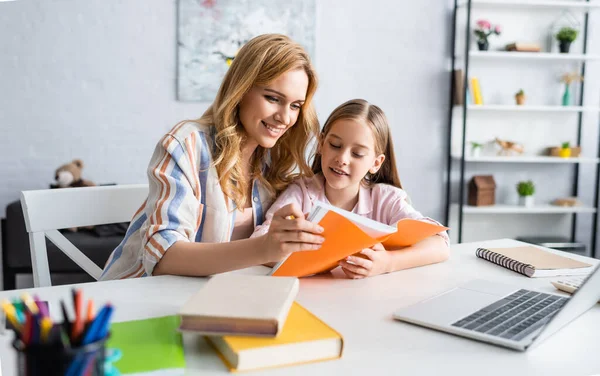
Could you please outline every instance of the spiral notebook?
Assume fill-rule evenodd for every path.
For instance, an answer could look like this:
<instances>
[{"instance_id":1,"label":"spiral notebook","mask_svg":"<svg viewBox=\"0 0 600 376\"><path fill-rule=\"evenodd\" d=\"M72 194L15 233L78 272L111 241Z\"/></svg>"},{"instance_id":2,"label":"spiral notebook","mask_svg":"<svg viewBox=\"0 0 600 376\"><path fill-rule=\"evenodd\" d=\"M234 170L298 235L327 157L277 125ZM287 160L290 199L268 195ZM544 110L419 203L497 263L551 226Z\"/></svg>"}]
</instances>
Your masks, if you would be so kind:
<instances>
[{"instance_id":1,"label":"spiral notebook","mask_svg":"<svg viewBox=\"0 0 600 376\"><path fill-rule=\"evenodd\" d=\"M523 247L500 248L489 249L483 248L478 248L476 252L476 256L529 277L550 277L555 276L586 275L592 271L593 266L589 264L556 254L531 246L521 246Z\"/></svg>"}]
</instances>

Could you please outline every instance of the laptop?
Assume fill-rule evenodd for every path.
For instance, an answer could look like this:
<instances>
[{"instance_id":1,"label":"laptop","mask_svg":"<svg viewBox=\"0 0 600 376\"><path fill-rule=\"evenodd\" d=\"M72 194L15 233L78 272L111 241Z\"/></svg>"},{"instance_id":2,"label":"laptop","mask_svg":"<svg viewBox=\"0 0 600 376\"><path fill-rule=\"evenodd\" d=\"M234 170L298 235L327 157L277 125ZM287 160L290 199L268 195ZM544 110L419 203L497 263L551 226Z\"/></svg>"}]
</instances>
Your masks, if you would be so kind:
<instances>
[{"instance_id":1,"label":"laptop","mask_svg":"<svg viewBox=\"0 0 600 376\"><path fill-rule=\"evenodd\" d=\"M395 319L465 337L517 350L524 351L540 343L592 307L600 300L600 266L598 266L570 298L531 290L516 288L512 286L485 280L475 280L426 300L398 310L393 315Z\"/></svg>"}]
</instances>

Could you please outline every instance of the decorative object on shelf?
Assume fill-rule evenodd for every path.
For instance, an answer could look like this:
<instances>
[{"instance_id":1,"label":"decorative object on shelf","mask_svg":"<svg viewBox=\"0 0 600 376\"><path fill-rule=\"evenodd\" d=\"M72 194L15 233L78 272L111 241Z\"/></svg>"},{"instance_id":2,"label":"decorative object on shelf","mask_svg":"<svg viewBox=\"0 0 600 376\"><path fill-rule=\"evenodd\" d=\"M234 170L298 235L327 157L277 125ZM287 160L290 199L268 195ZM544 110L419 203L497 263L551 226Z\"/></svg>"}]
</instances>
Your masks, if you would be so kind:
<instances>
[{"instance_id":1,"label":"decorative object on shelf","mask_svg":"<svg viewBox=\"0 0 600 376\"><path fill-rule=\"evenodd\" d=\"M534 183L530 180L526 181L522 181L517 184L517 191L519 195L519 204L526 207L532 207L534 204L534 199L535 187Z\"/></svg>"},{"instance_id":2,"label":"decorative object on shelf","mask_svg":"<svg viewBox=\"0 0 600 376\"><path fill-rule=\"evenodd\" d=\"M505 47L506 51L523 52L540 52L541 48L539 44L537 43L531 43L516 42L508 44Z\"/></svg>"},{"instance_id":3,"label":"decorative object on shelf","mask_svg":"<svg viewBox=\"0 0 600 376\"><path fill-rule=\"evenodd\" d=\"M510 156L511 155L518 154L522 154L524 151L524 146L515 142L511 141L501 140L497 138L495 138L495 142L501 147L501 149L498 153L498 155Z\"/></svg>"},{"instance_id":4,"label":"decorative object on shelf","mask_svg":"<svg viewBox=\"0 0 600 376\"><path fill-rule=\"evenodd\" d=\"M473 98L474 104L479 105L483 105L483 99L480 86L479 81L477 77L472 77L470 81L471 81L471 91L473 94Z\"/></svg>"},{"instance_id":5,"label":"decorative object on shelf","mask_svg":"<svg viewBox=\"0 0 600 376\"><path fill-rule=\"evenodd\" d=\"M471 141L471 156L472 158L476 158L480 157L481 151L483 147L483 144L477 142Z\"/></svg>"},{"instance_id":6,"label":"decorative object on shelf","mask_svg":"<svg viewBox=\"0 0 600 376\"><path fill-rule=\"evenodd\" d=\"M559 44L559 49L561 53L568 53L572 42L575 41L578 35L578 30L571 27L562 27L556 35L556 39L558 40Z\"/></svg>"},{"instance_id":7,"label":"decorative object on shelf","mask_svg":"<svg viewBox=\"0 0 600 376\"><path fill-rule=\"evenodd\" d=\"M479 175L477 176L473 176L468 187L468 205L475 206L489 206L495 204L495 194L496 184L492 175Z\"/></svg>"},{"instance_id":8,"label":"decorative object on shelf","mask_svg":"<svg viewBox=\"0 0 600 376\"><path fill-rule=\"evenodd\" d=\"M561 157L560 152L563 148L560 146L556 146L554 147L549 147L548 150L548 155L556 157ZM572 146L568 149L570 149L570 156L574 158L580 157L581 153L581 147L579 146Z\"/></svg>"},{"instance_id":9,"label":"decorative object on shelf","mask_svg":"<svg viewBox=\"0 0 600 376\"><path fill-rule=\"evenodd\" d=\"M546 43L547 51L557 53L559 52L559 43L557 43L557 35L563 28L568 27L577 30L582 30L581 18L579 13L577 14L573 13L572 10L564 9L560 14L560 16L550 23L546 36Z\"/></svg>"},{"instance_id":10,"label":"decorative object on shelf","mask_svg":"<svg viewBox=\"0 0 600 376\"><path fill-rule=\"evenodd\" d=\"M562 106L570 106L572 102L570 88L571 83L577 81L582 82L584 77L575 72L571 73L566 73L562 75L561 80L565 85L565 88L562 99Z\"/></svg>"},{"instance_id":11,"label":"decorative object on shelf","mask_svg":"<svg viewBox=\"0 0 600 376\"><path fill-rule=\"evenodd\" d=\"M480 51L487 51L489 48L489 42L488 37L493 34L496 35L500 35L502 30L500 25L495 25L493 28L489 20L481 19L476 22L476 27L474 30L477 40L478 47Z\"/></svg>"},{"instance_id":12,"label":"decorative object on shelf","mask_svg":"<svg viewBox=\"0 0 600 376\"><path fill-rule=\"evenodd\" d=\"M571 153L570 142L563 142L559 151L559 156L562 158L567 158L571 157Z\"/></svg>"},{"instance_id":13,"label":"decorative object on shelf","mask_svg":"<svg viewBox=\"0 0 600 376\"><path fill-rule=\"evenodd\" d=\"M552 201L551 204L557 206L566 207L570 207L581 206L581 202L579 201L577 197L566 197L564 198L558 198Z\"/></svg>"},{"instance_id":14,"label":"decorative object on shelf","mask_svg":"<svg viewBox=\"0 0 600 376\"><path fill-rule=\"evenodd\" d=\"M454 81L454 105L463 105L464 101L464 74L462 69L455 69L453 73Z\"/></svg>"},{"instance_id":15,"label":"decorative object on shelf","mask_svg":"<svg viewBox=\"0 0 600 376\"><path fill-rule=\"evenodd\" d=\"M525 95L523 89L521 89L515 94L516 104L519 105L524 105L525 103L526 96Z\"/></svg>"}]
</instances>

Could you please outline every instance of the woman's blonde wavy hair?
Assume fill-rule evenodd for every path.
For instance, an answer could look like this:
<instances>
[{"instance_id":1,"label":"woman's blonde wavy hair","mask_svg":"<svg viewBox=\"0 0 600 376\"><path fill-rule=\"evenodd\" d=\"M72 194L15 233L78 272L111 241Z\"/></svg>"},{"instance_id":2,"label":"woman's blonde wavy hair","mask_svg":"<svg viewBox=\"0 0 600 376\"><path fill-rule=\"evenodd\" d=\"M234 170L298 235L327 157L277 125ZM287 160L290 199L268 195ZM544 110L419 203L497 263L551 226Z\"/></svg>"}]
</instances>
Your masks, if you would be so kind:
<instances>
[{"instance_id":1,"label":"woman's blonde wavy hair","mask_svg":"<svg viewBox=\"0 0 600 376\"><path fill-rule=\"evenodd\" d=\"M387 118L382 110L378 106L371 104L367 101L362 99L354 99L346 102L335 108L324 124L323 129L319 137L319 145L322 145L327 135L336 121L342 119L354 120L362 123L369 127L373 133L375 144L375 155L385 154L385 159L379 170L374 174L368 173L363 180L363 183L368 186L380 183L388 184L402 189L402 187L397 170L395 156L389 124ZM321 155L317 154L312 165L312 170L314 174L322 172L321 159Z\"/></svg>"},{"instance_id":2,"label":"woman's blonde wavy hair","mask_svg":"<svg viewBox=\"0 0 600 376\"><path fill-rule=\"evenodd\" d=\"M320 127L312 101L318 83L316 73L305 49L285 35L275 34L265 34L252 39L240 49L224 78L214 102L197 121L215 127L215 148L213 158L223 192L241 209L248 198L248 190L250 182L243 178L240 161L242 145L247 137L238 115L238 107L244 96L254 85L267 85L288 70L303 69L308 77L308 86L305 100L295 124L287 130L269 151L259 146L252 155L250 180L258 179L273 195L283 191L297 175L312 176L311 170L305 158L305 153L311 140L318 135ZM270 166L263 172L262 167L270 158Z\"/></svg>"}]
</instances>

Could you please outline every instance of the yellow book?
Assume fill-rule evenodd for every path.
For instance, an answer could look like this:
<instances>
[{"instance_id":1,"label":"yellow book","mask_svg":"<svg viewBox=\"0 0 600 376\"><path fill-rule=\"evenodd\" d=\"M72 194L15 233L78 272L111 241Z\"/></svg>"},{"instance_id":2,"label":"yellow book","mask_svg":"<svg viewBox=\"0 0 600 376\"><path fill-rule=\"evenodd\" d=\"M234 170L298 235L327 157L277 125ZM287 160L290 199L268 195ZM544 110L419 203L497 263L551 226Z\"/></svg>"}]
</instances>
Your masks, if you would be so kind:
<instances>
[{"instance_id":1,"label":"yellow book","mask_svg":"<svg viewBox=\"0 0 600 376\"><path fill-rule=\"evenodd\" d=\"M275 338L232 336L219 337L215 336L206 337L207 341L216 349L226 366L232 371L244 371L334 359L342 357L343 339L341 335L305 308L296 302L293 303L281 333Z\"/></svg>"},{"instance_id":2,"label":"yellow book","mask_svg":"<svg viewBox=\"0 0 600 376\"><path fill-rule=\"evenodd\" d=\"M476 77L472 77L471 80L471 87L473 95L474 104L479 105L483 105L483 99L481 93L481 91L478 79Z\"/></svg>"}]
</instances>

